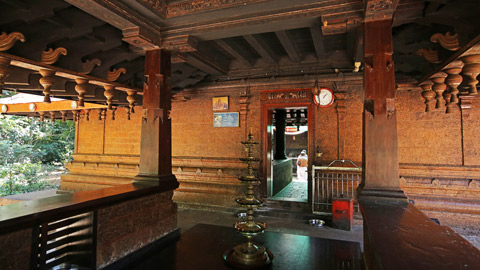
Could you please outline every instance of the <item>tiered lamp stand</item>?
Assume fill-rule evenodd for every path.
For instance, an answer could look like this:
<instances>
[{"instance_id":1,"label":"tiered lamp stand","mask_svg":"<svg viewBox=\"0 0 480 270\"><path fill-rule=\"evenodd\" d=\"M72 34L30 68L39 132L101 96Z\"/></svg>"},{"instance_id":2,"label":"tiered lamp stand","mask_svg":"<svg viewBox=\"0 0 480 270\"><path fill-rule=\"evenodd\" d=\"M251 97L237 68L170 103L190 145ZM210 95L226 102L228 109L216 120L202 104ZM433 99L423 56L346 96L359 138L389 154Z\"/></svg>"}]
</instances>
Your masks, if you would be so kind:
<instances>
[{"instance_id":1,"label":"tiered lamp stand","mask_svg":"<svg viewBox=\"0 0 480 270\"><path fill-rule=\"evenodd\" d=\"M240 205L247 208L247 215L246 220L236 222L234 225L235 230L247 238L247 242L236 246L232 249L227 250L224 254L224 260L231 266L238 268L247 269L258 268L270 264L274 258L272 253L264 247L258 244L254 243L254 237L262 233L266 228L266 224L264 223L254 221L254 209L259 206L262 202L254 196L254 187L260 184L257 177L253 174L253 163L258 162L258 158L253 157L253 146L260 143L253 141L253 136L251 130L247 141L240 142L247 148L248 153L246 158L241 158L240 160L248 164L248 175L239 177L239 179L247 188L247 192L245 197L237 198L236 202Z\"/></svg>"}]
</instances>

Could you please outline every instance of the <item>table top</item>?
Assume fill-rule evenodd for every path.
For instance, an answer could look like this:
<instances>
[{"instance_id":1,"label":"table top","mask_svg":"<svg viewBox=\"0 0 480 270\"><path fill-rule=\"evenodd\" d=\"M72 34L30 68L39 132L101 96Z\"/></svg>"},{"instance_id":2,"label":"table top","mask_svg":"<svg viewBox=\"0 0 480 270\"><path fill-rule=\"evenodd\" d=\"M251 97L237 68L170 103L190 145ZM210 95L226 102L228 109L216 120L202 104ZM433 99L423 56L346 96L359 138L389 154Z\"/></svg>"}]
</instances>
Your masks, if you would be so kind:
<instances>
[{"instance_id":1,"label":"table top","mask_svg":"<svg viewBox=\"0 0 480 270\"><path fill-rule=\"evenodd\" d=\"M128 269L169 269L173 270L206 269L210 270L221 269L232 269L224 263L223 253L227 250L247 241L231 227L198 224L180 235L180 238L150 253L128 266ZM275 270L342 269L364 269L361 251L359 243L318 238L307 236L270 232L268 230L256 238L255 242L265 246L273 253L274 257L272 264L265 268Z\"/></svg>"}]
</instances>

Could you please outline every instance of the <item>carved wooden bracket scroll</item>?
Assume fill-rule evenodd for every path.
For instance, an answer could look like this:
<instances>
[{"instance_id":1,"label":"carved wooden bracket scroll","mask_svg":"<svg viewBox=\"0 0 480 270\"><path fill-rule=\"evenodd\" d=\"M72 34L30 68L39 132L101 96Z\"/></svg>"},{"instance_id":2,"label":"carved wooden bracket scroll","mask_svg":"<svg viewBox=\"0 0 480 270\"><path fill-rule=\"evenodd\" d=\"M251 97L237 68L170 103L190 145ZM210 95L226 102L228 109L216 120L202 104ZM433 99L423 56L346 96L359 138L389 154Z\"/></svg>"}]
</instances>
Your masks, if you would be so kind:
<instances>
[{"instance_id":1,"label":"carved wooden bracket scroll","mask_svg":"<svg viewBox=\"0 0 480 270\"><path fill-rule=\"evenodd\" d=\"M116 81L122 74L126 74L127 70L124 68L120 68L118 69L113 69L113 70L108 72L107 79L109 81Z\"/></svg>"},{"instance_id":2,"label":"carved wooden bracket scroll","mask_svg":"<svg viewBox=\"0 0 480 270\"><path fill-rule=\"evenodd\" d=\"M431 48L425 49L422 48L417 50L417 55L423 56L428 62L433 63L439 63L443 61L440 59L439 58L438 50L436 49Z\"/></svg>"},{"instance_id":3,"label":"carved wooden bracket scroll","mask_svg":"<svg viewBox=\"0 0 480 270\"><path fill-rule=\"evenodd\" d=\"M83 74L87 74L91 73L96 66L100 67L102 63L100 59L96 59L90 60L87 59L85 62L82 62L82 72L79 72Z\"/></svg>"},{"instance_id":4,"label":"carved wooden bracket scroll","mask_svg":"<svg viewBox=\"0 0 480 270\"><path fill-rule=\"evenodd\" d=\"M61 55L67 55L67 51L65 48L61 47L55 49L50 48L47 50L42 52L41 61L42 63L49 64L53 64L56 62L57 62Z\"/></svg>"},{"instance_id":5,"label":"carved wooden bracket scroll","mask_svg":"<svg viewBox=\"0 0 480 270\"><path fill-rule=\"evenodd\" d=\"M437 33L431 36L430 41L434 43L438 43L444 48L451 51L456 51L460 49L460 45L458 37L458 34L452 34L449 32L445 33L447 34Z\"/></svg>"},{"instance_id":6,"label":"carved wooden bracket scroll","mask_svg":"<svg viewBox=\"0 0 480 270\"><path fill-rule=\"evenodd\" d=\"M25 39L23 34L19 32L13 32L9 34L5 33L7 32L2 32L2 34L0 34L0 51L5 51L9 49L18 41L25 42Z\"/></svg>"}]
</instances>

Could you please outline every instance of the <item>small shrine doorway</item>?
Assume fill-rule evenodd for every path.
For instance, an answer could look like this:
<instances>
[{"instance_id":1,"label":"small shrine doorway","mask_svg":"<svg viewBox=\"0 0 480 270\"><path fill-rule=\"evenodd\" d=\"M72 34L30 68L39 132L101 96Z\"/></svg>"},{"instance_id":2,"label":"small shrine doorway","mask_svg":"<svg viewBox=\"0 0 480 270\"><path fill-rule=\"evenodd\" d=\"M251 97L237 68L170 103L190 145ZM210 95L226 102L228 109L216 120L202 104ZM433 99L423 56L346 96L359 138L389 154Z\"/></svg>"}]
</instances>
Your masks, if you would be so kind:
<instances>
[{"instance_id":1,"label":"small shrine doorway","mask_svg":"<svg viewBox=\"0 0 480 270\"><path fill-rule=\"evenodd\" d=\"M311 193L311 178L310 174L312 162L308 157L314 155L313 151L314 147L313 142L314 127L313 110L313 105L310 89L295 89L291 90L265 91L261 93L262 119L262 169L264 182L262 190L264 194L269 200L286 201L306 203L310 201ZM302 156L301 161L301 166L297 166L300 156Z\"/></svg>"}]
</instances>

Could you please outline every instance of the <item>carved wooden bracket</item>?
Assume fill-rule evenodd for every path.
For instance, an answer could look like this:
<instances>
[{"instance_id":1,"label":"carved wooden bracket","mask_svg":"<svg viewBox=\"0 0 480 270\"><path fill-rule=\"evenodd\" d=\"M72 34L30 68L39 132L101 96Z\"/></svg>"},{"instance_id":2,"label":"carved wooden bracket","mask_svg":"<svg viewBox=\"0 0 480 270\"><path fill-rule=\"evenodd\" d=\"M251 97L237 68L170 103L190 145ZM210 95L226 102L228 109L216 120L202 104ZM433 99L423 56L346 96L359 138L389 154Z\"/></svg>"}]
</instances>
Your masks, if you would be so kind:
<instances>
[{"instance_id":1,"label":"carved wooden bracket","mask_svg":"<svg viewBox=\"0 0 480 270\"><path fill-rule=\"evenodd\" d=\"M104 86L105 92L104 90L104 95L107 99L107 103L108 107L107 108L108 110L112 110L113 109L112 104L112 100L115 94L114 92L115 88L115 86L110 85L106 85Z\"/></svg>"},{"instance_id":2,"label":"carved wooden bracket","mask_svg":"<svg viewBox=\"0 0 480 270\"><path fill-rule=\"evenodd\" d=\"M84 107L84 96L87 91L87 88L88 80L83 78L78 78L74 80L77 84L75 87L75 89L78 94L78 100L79 98L78 106L80 107Z\"/></svg>"},{"instance_id":3,"label":"carved wooden bracket","mask_svg":"<svg viewBox=\"0 0 480 270\"><path fill-rule=\"evenodd\" d=\"M383 20L392 18L395 10L398 4L398 0L366 0L365 2L364 0L365 6L365 21L370 21Z\"/></svg>"},{"instance_id":4,"label":"carved wooden bracket","mask_svg":"<svg viewBox=\"0 0 480 270\"><path fill-rule=\"evenodd\" d=\"M52 70L42 69L38 71L42 76L42 78L40 78L39 82L44 88L43 92L44 96L44 98L43 102L46 103L51 103L50 95L51 91L51 88L55 81L54 74L55 76L55 71Z\"/></svg>"},{"instance_id":5,"label":"carved wooden bracket","mask_svg":"<svg viewBox=\"0 0 480 270\"><path fill-rule=\"evenodd\" d=\"M84 74L88 74L92 72L92 71L96 66L100 67L102 63L100 59L96 59L90 60L88 59L84 62L82 62L82 70L80 73Z\"/></svg>"},{"instance_id":6,"label":"carved wooden bracket","mask_svg":"<svg viewBox=\"0 0 480 270\"><path fill-rule=\"evenodd\" d=\"M127 72L125 68L121 68L117 69L113 69L113 70L108 72L107 79L109 81L116 81L122 74L126 74L126 72Z\"/></svg>"},{"instance_id":7,"label":"carved wooden bracket","mask_svg":"<svg viewBox=\"0 0 480 270\"><path fill-rule=\"evenodd\" d=\"M0 51L5 51L9 49L19 40L22 42L25 42L25 39L23 34L19 32L13 32L9 34L6 34L6 32L2 32L2 34L0 34Z\"/></svg>"},{"instance_id":8,"label":"carved wooden bracket","mask_svg":"<svg viewBox=\"0 0 480 270\"><path fill-rule=\"evenodd\" d=\"M439 63L443 60L441 60L439 58L438 50L432 48L424 49L422 48L417 50L417 55L423 56L428 62L433 63Z\"/></svg>"},{"instance_id":9,"label":"carved wooden bracket","mask_svg":"<svg viewBox=\"0 0 480 270\"><path fill-rule=\"evenodd\" d=\"M146 32L143 28L136 26L137 27L125 28L127 29L122 29L123 36L124 36L123 40L128 43L143 50L159 49L160 40L154 40L153 35L150 35L147 30Z\"/></svg>"},{"instance_id":10,"label":"carved wooden bracket","mask_svg":"<svg viewBox=\"0 0 480 270\"><path fill-rule=\"evenodd\" d=\"M164 49L166 49L172 52L177 52L181 53L192 52L197 51L198 40L195 38L189 35L184 35L182 36L178 36L170 38L165 38L167 39L163 40L162 47Z\"/></svg>"},{"instance_id":11,"label":"carved wooden bracket","mask_svg":"<svg viewBox=\"0 0 480 270\"><path fill-rule=\"evenodd\" d=\"M67 51L65 48L61 47L54 49L50 48L47 50L42 52L41 62L47 64L54 64L59 59L61 55L67 55Z\"/></svg>"},{"instance_id":12,"label":"carved wooden bracket","mask_svg":"<svg viewBox=\"0 0 480 270\"><path fill-rule=\"evenodd\" d=\"M444 34L440 33L437 33L431 36L430 41L434 43L438 43L444 48L451 51L456 51L461 48L460 47L458 36L458 34L452 34L448 32Z\"/></svg>"},{"instance_id":13,"label":"carved wooden bracket","mask_svg":"<svg viewBox=\"0 0 480 270\"><path fill-rule=\"evenodd\" d=\"M328 20L324 20L321 27L323 36L330 35L342 34L346 33L347 29L347 23L346 21L336 22L329 22Z\"/></svg>"}]
</instances>

